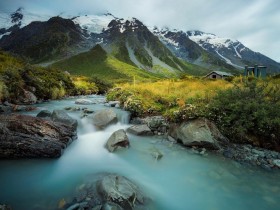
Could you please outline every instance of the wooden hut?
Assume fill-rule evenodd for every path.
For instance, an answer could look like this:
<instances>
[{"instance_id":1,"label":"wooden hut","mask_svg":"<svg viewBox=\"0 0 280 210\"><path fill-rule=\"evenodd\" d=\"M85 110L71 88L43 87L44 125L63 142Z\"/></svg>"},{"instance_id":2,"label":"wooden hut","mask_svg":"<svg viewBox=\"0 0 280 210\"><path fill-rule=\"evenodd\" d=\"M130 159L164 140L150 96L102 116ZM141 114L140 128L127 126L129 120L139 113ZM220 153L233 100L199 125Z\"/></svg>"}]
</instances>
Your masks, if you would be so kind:
<instances>
[{"instance_id":1,"label":"wooden hut","mask_svg":"<svg viewBox=\"0 0 280 210\"><path fill-rule=\"evenodd\" d=\"M205 76L205 78L216 79L225 79L223 78L234 76L231 74L226 72L218 71L213 71L211 72Z\"/></svg>"}]
</instances>

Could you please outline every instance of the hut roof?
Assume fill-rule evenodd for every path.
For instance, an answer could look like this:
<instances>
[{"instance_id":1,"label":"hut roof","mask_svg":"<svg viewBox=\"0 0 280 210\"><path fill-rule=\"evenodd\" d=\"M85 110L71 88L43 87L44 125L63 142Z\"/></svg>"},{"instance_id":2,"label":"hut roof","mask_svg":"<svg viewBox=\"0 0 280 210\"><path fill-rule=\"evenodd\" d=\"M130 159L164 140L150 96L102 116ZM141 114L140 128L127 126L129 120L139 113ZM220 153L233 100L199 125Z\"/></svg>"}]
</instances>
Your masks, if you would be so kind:
<instances>
[{"instance_id":1,"label":"hut roof","mask_svg":"<svg viewBox=\"0 0 280 210\"><path fill-rule=\"evenodd\" d=\"M204 77L206 77L210 75L210 74L215 73L222 76L234 76L230 73L221 71L213 71L209 73Z\"/></svg>"}]
</instances>

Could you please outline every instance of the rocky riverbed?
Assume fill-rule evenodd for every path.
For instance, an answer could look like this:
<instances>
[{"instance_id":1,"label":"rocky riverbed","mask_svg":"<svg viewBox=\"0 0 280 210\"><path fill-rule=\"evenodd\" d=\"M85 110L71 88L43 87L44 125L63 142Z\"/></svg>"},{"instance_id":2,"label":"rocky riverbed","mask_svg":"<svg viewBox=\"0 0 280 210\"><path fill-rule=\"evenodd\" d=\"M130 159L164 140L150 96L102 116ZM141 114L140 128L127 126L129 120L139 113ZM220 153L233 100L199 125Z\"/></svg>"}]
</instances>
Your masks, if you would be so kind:
<instances>
[{"instance_id":1,"label":"rocky riverbed","mask_svg":"<svg viewBox=\"0 0 280 210\"><path fill-rule=\"evenodd\" d=\"M170 124L161 116L153 116L155 117L137 118L131 119L131 123L136 124L127 130L137 135L143 135L147 134L162 135L169 141L181 144L194 150L204 155L207 149L209 152L213 152L248 166L259 166L264 169L268 170L275 169L280 169L280 153L278 152L256 147L249 145L233 144L221 134L214 124L206 119L200 119L192 120L179 124Z\"/></svg>"},{"instance_id":2,"label":"rocky riverbed","mask_svg":"<svg viewBox=\"0 0 280 210\"><path fill-rule=\"evenodd\" d=\"M128 124L129 114L123 110L104 103L104 98L97 96L81 98L80 104L75 104L76 98L50 102L36 105L38 109L24 113L28 119L35 118L39 128L31 131L32 136L43 141L49 137L43 135L45 125L50 126L57 132L63 132L54 125L77 126L77 140L68 145L61 157L57 159L40 159L0 160L1 171L0 176L0 204L7 204L15 210L20 209L40 210L67 209L89 209L126 209L127 205L131 209L159 209L163 210L172 209L227 209L231 210L264 209L278 210L280 197L279 170L268 171L262 169L261 160L265 160L269 168L276 169L277 165L278 153L273 152L245 145L229 145L227 139L223 138L213 125L205 119L196 120L180 125L170 125L163 117L159 116L133 120L134 124ZM2 124L3 127L21 132L32 128L27 121L15 119L13 127L6 123ZM122 193L124 188L128 199L124 207L118 202L112 202L111 198ZM103 191L102 182L109 183L109 191ZM128 190L122 183L129 183L133 190ZM243 160L252 157L256 158L245 164ZM141 200L142 196L148 201L144 206ZM135 193L135 189L140 189L140 197ZM111 152L110 147L116 147Z\"/></svg>"}]
</instances>

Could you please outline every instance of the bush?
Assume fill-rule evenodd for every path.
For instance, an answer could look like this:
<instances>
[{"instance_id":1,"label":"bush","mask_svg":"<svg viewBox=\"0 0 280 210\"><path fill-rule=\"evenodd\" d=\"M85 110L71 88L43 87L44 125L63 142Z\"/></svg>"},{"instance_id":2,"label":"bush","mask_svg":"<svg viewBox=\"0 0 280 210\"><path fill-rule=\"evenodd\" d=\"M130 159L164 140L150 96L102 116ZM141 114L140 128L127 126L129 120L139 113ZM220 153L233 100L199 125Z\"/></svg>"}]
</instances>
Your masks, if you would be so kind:
<instances>
[{"instance_id":1,"label":"bush","mask_svg":"<svg viewBox=\"0 0 280 210\"><path fill-rule=\"evenodd\" d=\"M255 80L248 80L241 86L236 85L235 87L225 90L220 90L210 103L206 113L207 117L216 122L221 131L233 141L243 143L251 143L256 145L270 148L280 144L280 89L279 85L270 85L266 82L262 82Z\"/></svg>"},{"instance_id":2,"label":"bush","mask_svg":"<svg viewBox=\"0 0 280 210\"><path fill-rule=\"evenodd\" d=\"M93 77L89 80L94 83L95 83L98 89L98 94L104 94L108 92L108 90L112 88L113 86L113 84L111 82L100 79L96 77Z\"/></svg>"},{"instance_id":3,"label":"bush","mask_svg":"<svg viewBox=\"0 0 280 210\"><path fill-rule=\"evenodd\" d=\"M75 92L76 95L85 95L94 94L98 93L98 89L97 85L93 82L87 77L73 77L72 79L74 83L76 91Z\"/></svg>"},{"instance_id":4,"label":"bush","mask_svg":"<svg viewBox=\"0 0 280 210\"><path fill-rule=\"evenodd\" d=\"M32 66L4 52L0 51L0 100L6 100L17 103L18 99L23 93L24 90L31 90L35 94L37 98L42 99L53 99L60 98L66 95L71 95L74 93L75 89L74 85L71 80L70 76L58 70L51 68L45 68L36 66Z\"/></svg>"}]
</instances>

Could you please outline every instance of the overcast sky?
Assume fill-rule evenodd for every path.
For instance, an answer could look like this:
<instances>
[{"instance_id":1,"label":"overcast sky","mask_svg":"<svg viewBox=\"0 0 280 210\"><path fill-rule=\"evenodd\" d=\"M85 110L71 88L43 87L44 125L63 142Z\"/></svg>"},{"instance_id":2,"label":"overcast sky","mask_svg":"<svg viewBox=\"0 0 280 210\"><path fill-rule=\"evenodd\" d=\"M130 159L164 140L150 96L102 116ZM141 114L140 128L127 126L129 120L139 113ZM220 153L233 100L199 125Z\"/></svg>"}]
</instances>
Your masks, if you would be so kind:
<instances>
[{"instance_id":1,"label":"overcast sky","mask_svg":"<svg viewBox=\"0 0 280 210\"><path fill-rule=\"evenodd\" d=\"M165 26L185 30L192 30L196 29L201 31L213 33L221 37L233 38L239 40L246 46L253 50L264 54L279 62L280 62L280 0L0 0L0 10L11 11L15 10L22 5L26 10L36 13L52 14L56 15L62 12L69 13L75 15L80 13L95 14L100 14L109 12L118 17L136 17L149 26Z\"/></svg>"}]
</instances>

